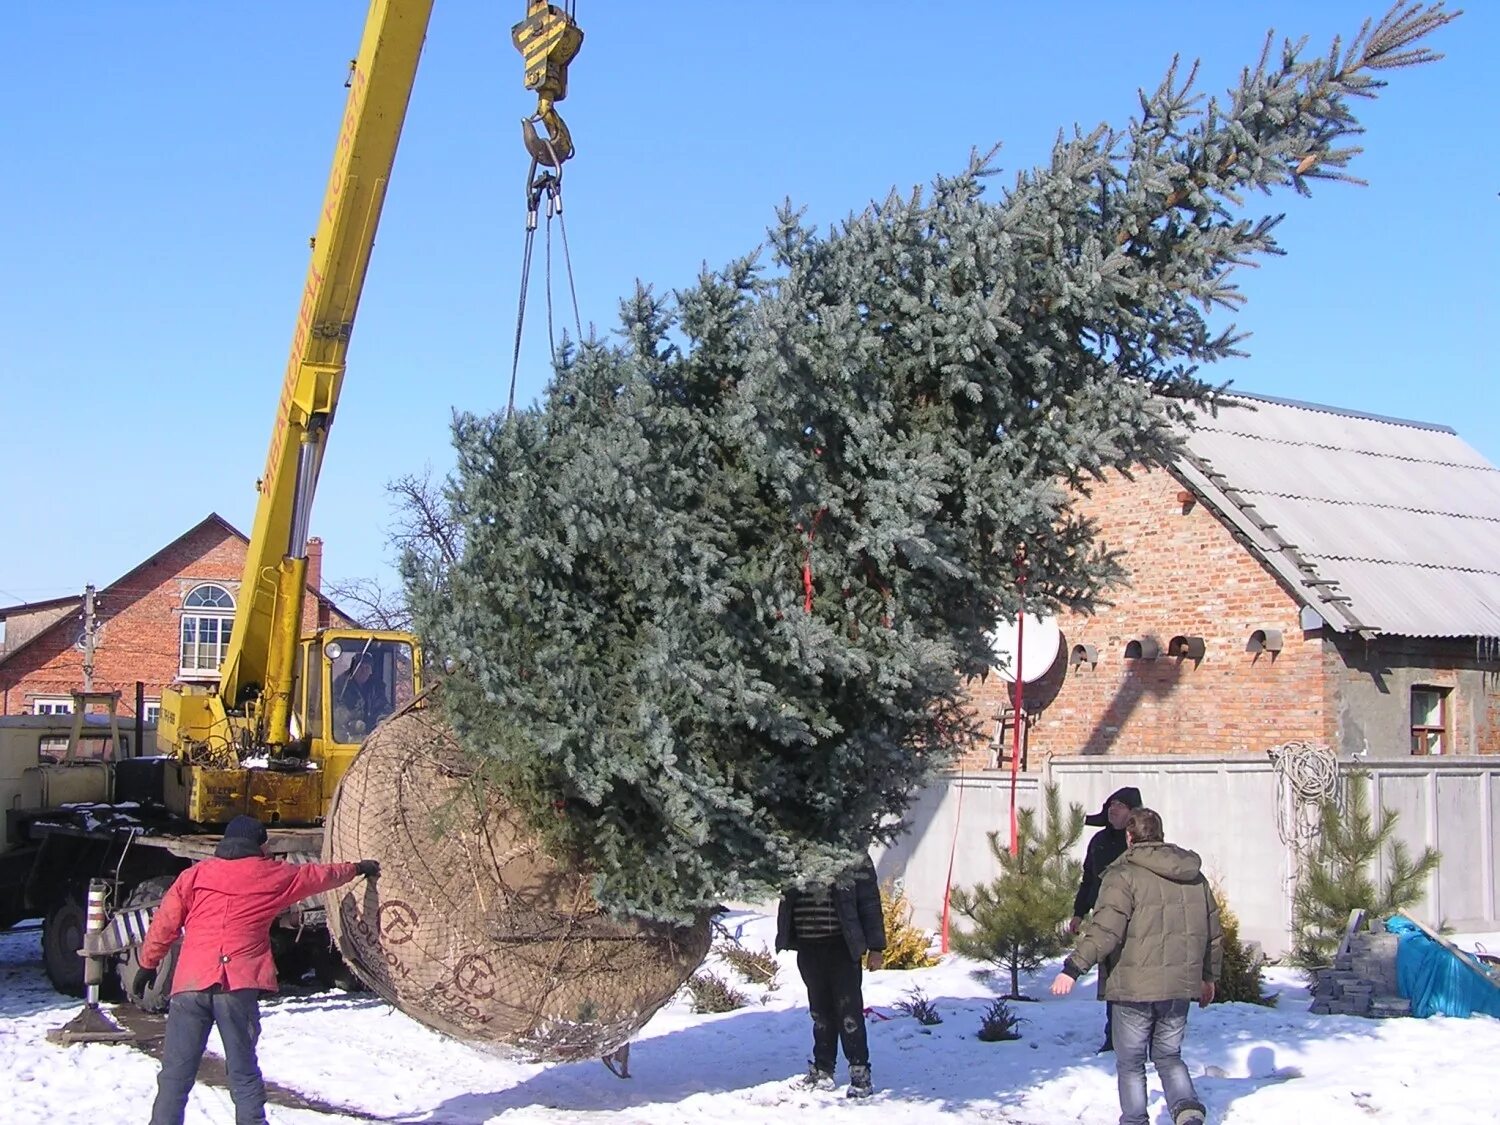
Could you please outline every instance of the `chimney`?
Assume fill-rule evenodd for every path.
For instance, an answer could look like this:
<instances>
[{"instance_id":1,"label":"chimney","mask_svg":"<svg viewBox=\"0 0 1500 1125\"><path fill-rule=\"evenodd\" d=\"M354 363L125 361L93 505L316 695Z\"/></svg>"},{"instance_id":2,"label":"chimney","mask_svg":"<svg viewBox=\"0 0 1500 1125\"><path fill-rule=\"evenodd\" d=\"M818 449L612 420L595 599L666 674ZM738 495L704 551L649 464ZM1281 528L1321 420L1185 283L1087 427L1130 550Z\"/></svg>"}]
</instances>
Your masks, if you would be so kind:
<instances>
[{"instance_id":1,"label":"chimney","mask_svg":"<svg viewBox=\"0 0 1500 1125\"><path fill-rule=\"evenodd\" d=\"M323 540L319 537L309 537L306 546L307 565L306 578L307 585L314 590L321 590L321 576L323 549Z\"/></svg>"}]
</instances>

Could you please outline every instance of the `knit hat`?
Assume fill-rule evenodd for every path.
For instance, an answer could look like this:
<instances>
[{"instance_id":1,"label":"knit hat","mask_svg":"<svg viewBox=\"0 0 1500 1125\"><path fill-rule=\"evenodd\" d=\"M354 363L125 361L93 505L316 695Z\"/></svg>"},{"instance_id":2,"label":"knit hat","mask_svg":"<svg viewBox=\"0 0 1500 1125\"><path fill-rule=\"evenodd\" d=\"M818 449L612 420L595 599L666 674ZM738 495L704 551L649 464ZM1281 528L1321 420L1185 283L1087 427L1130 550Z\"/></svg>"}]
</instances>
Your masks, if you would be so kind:
<instances>
[{"instance_id":1,"label":"knit hat","mask_svg":"<svg viewBox=\"0 0 1500 1125\"><path fill-rule=\"evenodd\" d=\"M215 849L215 857L223 859L239 859L259 855L268 837L265 825L251 816L239 815L232 819L224 829L223 837Z\"/></svg>"},{"instance_id":2,"label":"knit hat","mask_svg":"<svg viewBox=\"0 0 1500 1125\"><path fill-rule=\"evenodd\" d=\"M1086 825L1100 827L1108 825L1108 806L1117 800L1133 810L1141 808L1143 803L1139 789L1135 787L1123 787L1111 794L1104 802L1099 813L1090 815L1085 818Z\"/></svg>"},{"instance_id":3,"label":"knit hat","mask_svg":"<svg viewBox=\"0 0 1500 1125\"><path fill-rule=\"evenodd\" d=\"M258 820L248 815L239 815L232 819L225 829L223 834L225 838L240 837L247 839L258 846L264 844L268 838L268 833L264 824Z\"/></svg>"}]
</instances>

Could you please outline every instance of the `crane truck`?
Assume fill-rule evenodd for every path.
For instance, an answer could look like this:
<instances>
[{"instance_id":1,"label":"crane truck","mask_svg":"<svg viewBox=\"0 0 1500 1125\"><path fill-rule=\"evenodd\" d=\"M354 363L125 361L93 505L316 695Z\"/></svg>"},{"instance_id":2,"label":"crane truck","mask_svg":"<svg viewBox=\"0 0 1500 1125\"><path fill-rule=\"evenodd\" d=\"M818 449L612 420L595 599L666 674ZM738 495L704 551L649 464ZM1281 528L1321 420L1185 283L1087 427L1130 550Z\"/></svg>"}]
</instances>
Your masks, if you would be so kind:
<instances>
[{"instance_id":1,"label":"crane truck","mask_svg":"<svg viewBox=\"0 0 1500 1125\"><path fill-rule=\"evenodd\" d=\"M223 826L236 815L249 814L268 824L271 851L292 860L317 858L321 849L321 825L337 786L373 722L415 697L423 685L418 639L403 632L338 627L303 633L309 527L315 489L343 382L353 324L434 0L372 0L358 53L349 66L347 99L300 300L253 522L231 633L217 686L180 686L163 692L154 756L121 736L86 753L57 751L59 731L27 728L12 737L0 780L7 821L0 857L0 922L40 914L45 968L55 987L78 995L84 987L85 890L104 881L115 923L129 931L132 919L147 915L180 870L213 853ZM569 15L534 1L516 35L527 61L527 86L549 93L536 118L557 140L538 144L545 157L557 155L565 135L550 102L557 94L555 51L578 48ZM317 902L307 902L280 918L273 945L290 975L336 963ZM116 954L118 981L128 999L149 1010L164 1007L169 971L147 986L128 946Z\"/></svg>"}]
</instances>

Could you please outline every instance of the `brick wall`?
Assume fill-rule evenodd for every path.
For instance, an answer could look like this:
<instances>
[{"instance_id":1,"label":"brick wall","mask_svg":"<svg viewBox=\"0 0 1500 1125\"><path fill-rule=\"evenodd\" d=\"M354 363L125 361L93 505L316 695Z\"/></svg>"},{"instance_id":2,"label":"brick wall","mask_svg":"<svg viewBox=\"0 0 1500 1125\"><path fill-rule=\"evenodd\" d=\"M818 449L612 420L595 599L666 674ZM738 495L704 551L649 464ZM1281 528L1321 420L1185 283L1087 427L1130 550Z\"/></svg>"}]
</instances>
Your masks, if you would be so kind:
<instances>
[{"instance_id":1,"label":"brick wall","mask_svg":"<svg viewBox=\"0 0 1500 1125\"><path fill-rule=\"evenodd\" d=\"M1183 488L1167 471L1139 472L1134 481L1113 475L1079 506L1099 524L1101 540L1124 553L1130 585L1111 594L1117 604L1089 617L1068 615L1061 619L1063 659L1050 676L1026 687L1025 708L1036 715L1028 734L1028 765L1036 769L1043 754L1258 754L1287 739L1332 740L1335 719L1325 694L1325 661L1339 662L1318 636L1301 631L1298 605L1204 505L1179 499ZM991 718L1005 702L1011 686L994 675L971 689L977 712L987 732L994 730ZM1252 632L1266 628L1281 630L1285 646L1276 656L1245 651ZM1206 649L1200 662L1165 655L1172 636L1202 636ZM1155 660L1126 660L1126 643L1144 636L1156 638L1163 654ZM1098 663L1068 667L1066 654L1077 644L1096 648ZM982 744L965 757L965 768L984 768L992 751ZM1010 731L1005 731L1003 761L1009 763Z\"/></svg>"},{"instance_id":2,"label":"brick wall","mask_svg":"<svg viewBox=\"0 0 1500 1125\"><path fill-rule=\"evenodd\" d=\"M202 582L217 582L237 597L247 549L245 541L226 524L212 517L96 595L97 630L94 669L94 690L122 692L121 715L134 717L135 685L141 680L147 700L158 700L164 687L178 680L181 610L184 596ZM0 665L0 714L28 714L36 696L65 696L83 686L82 620L72 614L42 633L33 643ZM318 627L319 599L309 597L304 612L304 629Z\"/></svg>"}]
</instances>

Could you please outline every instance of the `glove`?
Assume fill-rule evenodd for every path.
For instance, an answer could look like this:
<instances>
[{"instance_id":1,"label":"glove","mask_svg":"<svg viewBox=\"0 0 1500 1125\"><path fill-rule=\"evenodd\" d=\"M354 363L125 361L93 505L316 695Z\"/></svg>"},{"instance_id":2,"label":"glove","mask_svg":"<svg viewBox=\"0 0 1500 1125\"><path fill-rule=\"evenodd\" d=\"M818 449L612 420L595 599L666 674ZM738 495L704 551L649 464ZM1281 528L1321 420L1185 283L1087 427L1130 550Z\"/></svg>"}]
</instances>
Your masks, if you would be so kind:
<instances>
[{"instance_id":1,"label":"glove","mask_svg":"<svg viewBox=\"0 0 1500 1125\"><path fill-rule=\"evenodd\" d=\"M143 995L155 985L158 974L158 968L141 968L137 974L135 982L135 991Z\"/></svg>"},{"instance_id":2,"label":"glove","mask_svg":"<svg viewBox=\"0 0 1500 1125\"><path fill-rule=\"evenodd\" d=\"M373 859L363 859L355 864L356 874L371 878L375 878L380 875L381 869L379 862Z\"/></svg>"}]
</instances>

